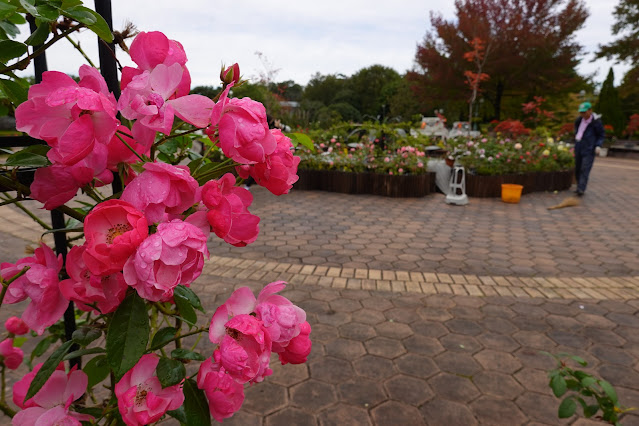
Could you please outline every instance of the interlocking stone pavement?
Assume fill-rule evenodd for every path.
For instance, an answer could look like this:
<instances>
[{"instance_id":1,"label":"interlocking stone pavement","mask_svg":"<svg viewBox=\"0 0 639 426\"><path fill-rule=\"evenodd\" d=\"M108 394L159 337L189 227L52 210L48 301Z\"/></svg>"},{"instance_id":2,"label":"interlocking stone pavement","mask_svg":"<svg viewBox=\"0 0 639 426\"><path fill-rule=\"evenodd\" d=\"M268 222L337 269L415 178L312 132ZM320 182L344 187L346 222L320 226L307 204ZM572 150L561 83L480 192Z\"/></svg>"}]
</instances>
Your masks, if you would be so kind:
<instances>
[{"instance_id":1,"label":"interlocking stone pavement","mask_svg":"<svg viewBox=\"0 0 639 426\"><path fill-rule=\"evenodd\" d=\"M572 424L583 426L602 424L576 417L560 421L556 416L559 402L548 388L546 372L555 364L539 351L566 352L584 357L589 364L586 370L613 383L623 405L639 407L639 215L639 162L609 158L597 159L587 194L579 207L550 211L545 209L572 195L568 192L527 194L518 205L507 205L496 199L472 199L467 207L445 205L441 194L419 199L398 199L300 191L275 199L260 188L252 188L255 199L252 211L262 217L259 241L245 248L232 248L213 240L208 244L213 257L194 286L210 313L235 289L246 284L256 290L272 280L283 279L291 283L283 294L305 309L312 327L313 349L306 365L282 366L272 357L273 376L247 389L243 410L225 424L238 425L542 425ZM13 262L22 256L23 246L39 238L22 213L5 206L0 209L5 224L0 228L0 260ZM639 425L639 414L630 413L621 420L624 425ZM20 307L6 305L0 312L2 320ZM203 339L200 346L206 354L213 347ZM10 380L27 372L23 365Z\"/></svg>"}]
</instances>

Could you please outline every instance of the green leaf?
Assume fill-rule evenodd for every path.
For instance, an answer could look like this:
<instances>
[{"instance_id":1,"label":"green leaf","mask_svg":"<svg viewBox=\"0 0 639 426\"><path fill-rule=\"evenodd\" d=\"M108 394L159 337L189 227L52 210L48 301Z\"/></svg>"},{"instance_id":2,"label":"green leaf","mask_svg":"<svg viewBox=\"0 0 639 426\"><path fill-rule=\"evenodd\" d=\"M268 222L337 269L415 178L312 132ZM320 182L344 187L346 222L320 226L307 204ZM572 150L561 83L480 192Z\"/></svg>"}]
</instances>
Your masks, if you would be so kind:
<instances>
[{"instance_id":1,"label":"green leaf","mask_svg":"<svg viewBox=\"0 0 639 426\"><path fill-rule=\"evenodd\" d=\"M156 374L163 388L175 385L181 382L186 377L186 371L183 363L177 360L161 357L156 368Z\"/></svg>"},{"instance_id":2,"label":"green leaf","mask_svg":"<svg viewBox=\"0 0 639 426\"><path fill-rule=\"evenodd\" d=\"M176 348L171 353L171 357L177 359L188 360L203 361L207 358L199 353L183 348Z\"/></svg>"},{"instance_id":3,"label":"green leaf","mask_svg":"<svg viewBox=\"0 0 639 426\"><path fill-rule=\"evenodd\" d=\"M30 35L25 42L28 45L32 46L36 46L44 43L47 39L49 35L50 31L50 27L48 23L40 21L37 28L35 32Z\"/></svg>"},{"instance_id":4,"label":"green leaf","mask_svg":"<svg viewBox=\"0 0 639 426\"><path fill-rule=\"evenodd\" d=\"M168 415L176 419L182 424L187 424L187 418L184 406L182 406L176 410L168 411L167 412Z\"/></svg>"},{"instance_id":5,"label":"green leaf","mask_svg":"<svg viewBox=\"0 0 639 426\"><path fill-rule=\"evenodd\" d=\"M174 294L176 293L180 296L186 298L193 307L204 313L205 311L198 296L194 293L192 289L188 287L182 285L178 285L174 290Z\"/></svg>"},{"instance_id":6,"label":"green leaf","mask_svg":"<svg viewBox=\"0 0 639 426\"><path fill-rule=\"evenodd\" d=\"M99 37L108 43L113 42L113 35L107 23L101 15L94 11L90 9L87 10L92 14L96 21L94 24L88 24L87 27L92 31Z\"/></svg>"},{"instance_id":7,"label":"green leaf","mask_svg":"<svg viewBox=\"0 0 639 426\"><path fill-rule=\"evenodd\" d=\"M41 356L47 351L49 347L59 339L58 336L52 335L45 338L38 343L32 352L30 358L31 361L37 357Z\"/></svg>"},{"instance_id":8,"label":"green leaf","mask_svg":"<svg viewBox=\"0 0 639 426\"><path fill-rule=\"evenodd\" d=\"M77 343L81 346L86 346L101 336L102 332L98 329L90 327L81 327L73 332L72 336L72 340Z\"/></svg>"},{"instance_id":9,"label":"green leaf","mask_svg":"<svg viewBox=\"0 0 639 426\"><path fill-rule=\"evenodd\" d=\"M13 24L18 25L22 25L27 23L26 19L19 13L14 13L8 17L8 21Z\"/></svg>"},{"instance_id":10,"label":"green leaf","mask_svg":"<svg viewBox=\"0 0 639 426\"><path fill-rule=\"evenodd\" d=\"M17 9L17 7L9 4L5 2L0 2L0 20L3 20L7 18L13 14Z\"/></svg>"},{"instance_id":11,"label":"green leaf","mask_svg":"<svg viewBox=\"0 0 639 426\"><path fill-rule=\"evenodd\" d=\"M13 340L13 346L18 348L22 346L28 339L25 337L15 337Z\"/></svg>"},{"instance_id":12,"label":"green leaf","mask_svg":"<svg viewBox=\"0 0 639 426\"><path fill-rule=\"evenodd\" d=\"M300 144L312 151L316 150L312 141L309 136L303 133L291 133L286 135L291 139L291 141L295 147Z\"/></svg>"},{"instance_id":13,"label":"green leaf","mask_svg":"<svg viewBox=\"0 0 639 426\"><path fill-rule=\"evenodd\" d=\"M583 411L586 418L589 418L596 414L599 409L599 406L597 405L590 405L585 407L584 407Z\"/></svg>"},{"instance_id":14,"label":"green leaf","mask_svg":"<svg viewBox=\"0 0 639 426\"><path fill-rule=\"evenodd\" d=\"M5 62L15 58L18 58L27 52L27 45L23 43L11 40L2 40L0 43L0 61Z\"/></svg>"},{"instance_id":15,"label":"green leaf","mask_svg":"<svg viewBox=\"0 0 639 426\"><path fill-rule=\"evenodd\" d=\"M131 292L123 301L115 312L108 329L106 341L107 358L110 366L118 380L137 363L145 351L149 336L150 331L149 320L145 303L135 292Z\"/></svg>"},{"instance_id":16,"label":"green leaf","mask_svg":"<svg viewBox=\"0 0 639 426\"><path fill-rule=\"evenodd\" d=\"M3 37L5 38L9 37L13 38L19 34L20 32L19 28L14 24L10 22L4 21L0 21L0 29L2 29L5 33L7 37ZM13 16L17 16L15 13Z\"/></svg>"},{"instance_id":17,"label":"green leaf","mask_svg":"<svg viewBox=\"0 0 639 426\"><path fill-rule=\"evenodd\" d=\"M36 6L37 13L38 13L37 17L45 21L52 22L57 20L60 15L60 12L57 7L55 7L49 4L43 4Z\"/></svg>"},{"instance_id":18,"label":"green leaf","mask_svg":"<svg viewBox=\"0 0 639 426\"><path fill-rule=\"evenodd\" d=\"M568 418L574 415L577 406L575 402L571 397L567 397L567 398L563 400L558 409L558 418Z\"/></svg>"},{"instance_id":19,"label":"green leaf","mask_svg":"<svg viewBox=\"0 0 639 426\"><path fill-rule=\"evenodd\" d=\"M88 26L95 24L97 20L91 10L83 6L74 6L72 7L65 8L61 10L64 15Z\"/></svg>"},{"instance_id":20,"label":"green leaf","mask_svg":"<svg viewBox=\"0 0 639 426\"><path fill-rule=\"evenodd\" d=\"M581 388L581 384L579 381L572 379L568 379L567 381L566 379L567 388L571 390L576 390Z\"/></svg>"},{"instance_id":21,"label":"green leaf","mask_svg":"<svg viewBox=\"0 0 639 426\"><path fill-rule=\"evenodd\" d=\"M582 358L578 356L571 356L569 357L578 363L582 366L587 366L587 362Z\"/></svg>"},{"instance_id":22,"label":"green leaf","mask_svg":"<svg viewBox=\"0 0 639 426\"><path fill-rule=\"evenodd\" d=\"M552 378L550 382L550 386L553 392L556 397L560 397L564 395L566 393L567 389L566 381L562 376L558 375Z\"/></svg>"},{"instance_id":23,"label":"green leaf","mask_svg":"<svg viewBox=\"0 0 639 426\"><path fill-rule=\"evenodd\" d=\"M597 381L595 378L590 376L591 377L586 377L581 380L581 382L582 386L587 387L589 387L596 383Z\"/></svg>"},{"instance_id":24,"label":"green leaf","mask_svg":"<svg viewBox=\"0 0 639 426\"><path fill-rule=\"evenodd\" d=\"M88 376L88 389L91 389L92 387L106 379L109 376L110 370L106 355L100 355L95 357L88 361L83 370Z\"/></svg>"},{"instance_id":25,"label":"green leaf","mask_svg":"<svg viewBox=\"0 0 639 426\"><path fill-rule=\"evenodd\" d=\"M174 291L174 300L177 307L179 311L181 317L183 318L189 323L193 325L197 323L197 315L194 310L189 300L185 296L180 295L178 291ZM180 286L176 287L177 290Z\"/></svg>"},{"instance_id":26,"label":"green leaf","mask_svg":"<svg viewBox=\"0 0 639 426\"><path fill-rule=\"evenodd\" d=\"M41 167L49 165L49 161L47 157L33 152L31 150L23 149L9 156L6 161L4 165L9 166L36 167Z\"/></svg>"},{"instance_id":27,"label":"green leaf","mask_svg":"<svg viewBox=\"0 0 639 426\"><path fill-rule=\"evenodd\" d=\"M7 97L16 107L27 100L28 89L24 87L18 83L14 81L5 79L0 79L0 87Z\"/></svg>"},{"instance_id":28,"label":"green leaf","mask_svg":"<svg viewBox=\"0 0 639 426\"><path fill-rule=\"evenodd\" d=\"M45 361L33 380L25 397L24 401L28 400L38 392L46 382L58 366L67 352L73 344L73 341L67 341L54 351L49 358Z\"/></svg>"},{"instance_id":29,"label":"green leaf","mask_svg":"<svg viewBox=\"0 0 639 426\"><path fill-rule=\"evenodd\" d=\"M606 394L612 401L615 406L618 405L618 397L616 392L612 385L608 382L604 380L599 380L599 384Z\"/></svg>"},{"instance_id":30,"label":"green leaf","mask_svg":"<svg viewBox=\"0 0 639 426\"><path fill-rule=\"evenodd\" d=\"M154 336L152 340L151 347L153 348L158 347L162 347L173 339L177 333L177 329L173 327L166 327L157 331Z\"/></svg>"},{"instance_id":31,"label":"green leaf","mask_svg":"<svg viewBox=\"0 0 639 426\"><path fill-rule=\"evenodd\" d=\"M210 426L211 422L207 399L203 391L197 388L196 382L192 379L187 379L184 383L183 389L185 398L184 404L187 420L186 424L190 426Z\"/></svg>"},{"instance_id":32,"label":"green leaf","mask_svg":"<svg viewBox=\"0 0 639 426\"><path fill-rule=\"evenodd\" d=\"M175 138L166 141L162 145L158 146L157 150L169 156L176 153L180 145L180 141L177 139L181 139L179 138Z\"/></svg>"},{"instance_id":33,"label":"green leaf","mask_svg":"<svg viewBox=\"0 0 639 426\"><path fill-rule=\"evenodd\" d=\"M20 5L24 8L26 12L34 16L35 17L37 17L37 10L35 6L35 0L19 0Z\"/></svg>"},{"instance_id":34,"label":"green leaf","mask_svg":"<svg viewBox=\"0 0 639 426\"><path fill-rule=\"evenodd\" d=\"M85 355L98 354L105 353L105 348L95 347L94 348L82 349L75 351L71 352L64 357L63 360L71 360L71 359L80 357Z\"/></svg>"}]
</instances>

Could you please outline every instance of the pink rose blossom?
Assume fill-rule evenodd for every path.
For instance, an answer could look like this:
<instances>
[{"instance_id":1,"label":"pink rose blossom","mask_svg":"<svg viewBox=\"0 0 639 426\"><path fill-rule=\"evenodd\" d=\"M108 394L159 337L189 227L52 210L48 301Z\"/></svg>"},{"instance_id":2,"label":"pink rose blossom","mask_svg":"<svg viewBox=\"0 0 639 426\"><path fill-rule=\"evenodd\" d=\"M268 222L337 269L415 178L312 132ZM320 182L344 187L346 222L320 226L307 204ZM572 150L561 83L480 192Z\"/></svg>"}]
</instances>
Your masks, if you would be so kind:
<instances>
[{"instance_id":1,"label":"pink rose blossom","mask_svg":"<svg viewBox=\"0 0 639 426\"><path fill-rule=\"evenodd\" d=\"M16 108L16 129L27 133L32 137L44 140L52 147L47 156L55 164L73 165L93 152L95 143L106 145L115 132L118 122L116 118L116 102L113 94L109 93L103 78L95 68L84 65L79 70L80 80L79 84L65 74L53 71L44 73L42 82L29 88L29 99Z\"/></svg>"},{"instance_id":2,"label":"pink rose blossom","mask_svg":"<svg viewBox=\"0 0 639 426\"><path fill-rule=\"evenodd\" d=\"M42 362L34 366L33 370L25 375L13 385L12 394L12 398L15 405L21 409L38 406L31 397L28 401L24 401L31 383L43 364ZM64 364L62 362L56 367L56 371L65 371Z\"/></svg>"},{"instance_id":3,"label":"pink rose blossom","mask_svg":"<svg viewBox=\"0 0 639 426\"><path fill-rule=\"evenodd\" d=\"M197 386L204 391L208 400L210 413L216 421L221 422L226 418L230 417L241 408L244 398L244 387L233 379L218 362L215 363L209 358L201 363L197 378ZM220 359L220 354L217 349L213 355Z\"/></svg>"},{"instance_id":4,"label":"pink rose blossom","mask_svg":"<svg viewBox=\"0 0 639 426\"><path fill-rule=\"evenodd\" d=\"M236 63L226 68L222 68L220 75L220 79L223 83L227 84L231 84L231 83L235 84L239 82L241 77L240 72L239 65Z\"/></svg>"},{"instance_id":5,"label":"pink rose blossom","mask_svg":"<svg viewBox=\"0 0 639 426\"><path fill-rule=\"evenodd\" d=\"M129 258L124 267L123 273L126 283L135 289L142 298L151 301L167 301L171 299L175 287L180 284L188 286L202 273L205 255L208 259L209 254L206 244L206 236L194 225L177 219L170 222L158 224L156 233L149 236L138 248L135 254Z\"/></svg>"},{"instance_id":6,"label":"pink rose blossom","mask_svg":"<svg viewBox=\"0 0 639 426\"><path fill-rule=\"evenodd\" d=\"M120 200L128 202L139 210L143 211L149 224L168 220L167 214L176 216L181 214L197 202L196 195L199 186L197 182L190 174L188 167L184 166L174 166L164 163L144 163L145 171L132 180L123 192Z\"/></svg>"},{"instance_id":7,"label":"pink rose blossom","mask_svg":"<svg viewBox=\"0 0 639 426\"><path fill-rule=\"evenodd\" d=\"M277 142L268 127L265 108L261 103L254 101L249 98L234 99L228 99L228 92L232 86L232 83L225 90L213 109L211 117L211 127L206 131L210 139L215 142L219 141L219 145L226 156L239 163L252 164L264 162L267 155L272 154L277 146Z\"/></svg>"},{"instance_id":8,"label":"pink rose blossom","mask_svg":"<svg viewBox=\"0 0 639 426\"><path fill-rule=\"evenodd\" d=\"M10 284L3 302L9 304L18 303L30 297L31 301L23 312L22 319L32 330L41 335L47 327L51 326L62 316L68 305L68 300L60 293L58 275L62 267L62 255L56 257L52 250L43 243L36 249L33 257L28 257L18 260L16 264L4 263L0 264L0 275L6 280L11 278L18 273L26 266L31 267L26 273Z\"/></svg>"},{"instance_id":9,"label":"pink rose blossom","mask_svg":"<svg viewBox=\"0 0 639 426\"><path fill-rule=\"evenodd\" d=\"M257 318L262 320L270 335L273 342L287 342L300 333L300 325L306 321L306 314L304 310L295 305L288 299L280 295L275 294L284 289L287 284L283 281L277 281L267 285L260 291L254 311L257 314Z\"/></svg>"},{"instance_id":10,"label":"pink rose blossom","mask_svg":"<svg viewBox=\"0 0 639 426\"><path fill-rule=\"evenodd\" d=\"M271 132L274 136L277 142L277 148L273 154L267 155L265 163L258 163L254 165L238 167L237 169L239 176L245 179L252 176L259 185L264 187L275 195L282 195L288 193L295 182L299 179L297 175L297 169L300 162L300 157L294 156L292 152L293 145L290 139L282 134L279 129L272 129Z\"/></svg>"},{"instance_id":11,"label":"pink rose blossom","mask_svg":"<svg viewBox=\"0 0 639 426\"><path fill-rule=\"evenodd\" d=\"M51 210L63 204L72 199L80 188L93 183L97 187L107 185L113 181L113 174L106 169L107 159L107 148L101 144L95 144L92 152L74 164L70 166L54 162L52 166L36 169L34 180L30 187L31 197L43 203L45 209Z\"/></svg>"},{"instance_id":12,"label":"pink rose blossom","mask_svg":"<svg viewBox=\"0 0 639 426\"><path fill-rule=\"evenodd\" d=\"M34 397L24 405L22 401L35 375L30 376L42 367L40 363L34 371L15 384L13 391L15 404L24 408L13 417L13 425L45 426L50 425L75 425L80 426L80 422L93 420L92 416L69 411L70 405L85 393L88 382L88 376L82 371L72 369L68 374L58 367ZM15 400L18 394L18 401Z\"/></svg>"},{"instance_id":13,"label":"pink rose blossom","mask_svg":"<svg viewBox=\"0 0 639 426\"><path fill-rule=\"evenodd\" d=\"M273 351L277 352L282 365L289 363L294 364L300 364L306 362L307 358L311 351L312 343L309 336L312 328L308 322L305 322L300 325L300 334L290 340L286 346L276 343L273 344Z\"/></svg>"},{"instance_id":14,"label":"pink rose blossom","mask_svg":"<svg viewBox=\"0 0 639 426\"><path fill-rule=\"evenodd\" d=\"M85 264L84 256L86 245L72 247L67 256L66 270L70 278L60 282L60 291L66 298L77 303L77 308L86 311L94 311L99 314L105 314L115 311L124 298L128 287L125 282L121 272L116 272L103 276L92 274ZM97 310L89 305L95 304Z\"/></svg>"},{"instance_id":15,"label":"pink rose blossom","mask_svg":"<svg viewBox=\"0 0 639 426\"><path fill-rule=\"evenodd\" d=\"M235 186L235 178L231 173L227 173L218 180L212 180L203 185L201 195L202 201L208 209L207 218L215 234L230 244L240 247L254 242L258 237L260 217L249 213L248 208L253 200L253 196L248 190Z\"/></svg>"},{"instance_id":16,"label":"pink rose blossom","mask_svg":"<svg viewBox=\"0 0 639 426\"><path fill-rule=\"evenodd\" d=\"M19 348L13 346L13 339L6 339L0 343L0 356L2 357L2 361L7 368L14 370L18 368L22 362L24 357L23 351Z\"/></svg>"},{"instance_id":17,"label":"pink rose blossom","mask_svg":"<svg viewBox=\"0 0 639 426\"><path fill-rule=\"evenodd\" d=\"M271 375L272 371L269 366L272 344L269 334L260 320L250 315L241 314L233 317L225 324L226 333L219 344L220 358L220 364L237 382L242 383L250 382L254 383L263 381L264 377Z\"/></svg>"},{"instance_id":18,"label":"pink rose blossom","mask_svg":"<svg viewBox=\"0 0 639 426\"><path fill-rule=\"evenodd\" d=\"M182 389L182 384L175 385L163 388L158 378L153 375L159 362L158 356L154 354L147 354L142 356L136 365L124 375L120 381L115 385L115 393L117 398L119 411L125 423L130 426L145 425L156 422L168 411L178 409L184 403L184 395Z\"/></svg>"},{"instance_id":19,"label":"pink rose blossom","mask_svg":"<svg viewBox=\"0 0 639 426\"><path fill-rule=\"evenodd\" d=\"M26 323L19 318L14 316L10 317L5 323L5 327L9 333L16 335L23 335L29 333L29 328Z\"/></svg>"},{"instance_id":20,"label":"pink rose blossom","mask_svg":"<svg viewBox=\"0 0 639 426\"><path fill-rule=\"evenodd\" d=\"M84 227L86 242L83 257L85 264L93 275L108 275L122 270L125 262L148 235L148 225L144 214L126 201L114 199L100 203L87 215L84 221Z\"/></svg>"}]
</instances>

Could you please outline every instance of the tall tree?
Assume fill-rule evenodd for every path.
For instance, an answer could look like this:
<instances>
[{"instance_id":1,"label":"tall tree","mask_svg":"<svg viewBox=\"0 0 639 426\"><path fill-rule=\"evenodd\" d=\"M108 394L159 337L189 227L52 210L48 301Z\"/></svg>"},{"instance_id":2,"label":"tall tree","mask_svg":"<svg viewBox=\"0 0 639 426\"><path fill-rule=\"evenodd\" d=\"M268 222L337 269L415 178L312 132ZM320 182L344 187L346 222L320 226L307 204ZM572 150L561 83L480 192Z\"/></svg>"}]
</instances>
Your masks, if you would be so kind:
<instances>
[{"instance_id":1,"label":"tall tree","mask_svg":"<svg viewBox=\"0 0 639 426\"><path fill-rule=\"evenodd\" d=\"M456 19L448 21L438 14L431 12L430 22L433 29L427 33L416 54L416 69L409 74L419 99L426 104L433 101L440 102L449 99L465 100L467 91L464 74L470 68L463 55L472 49L472 40L479 38L492 48L482 71L491 77L484 84L484 98L492 104L496 118L500 118L503 96L508 95L532 95L550 91L568 90L579 78L575 70L582 47L576 42L574 33L582 27L588 15L583 0L455 0Z\"/></svg>"},{"instance_id":2,"label":"tall tree","mask_svg":"<svg viewBox=\"0 0 639 426\"><path fill-rule=\"evenodd\" d=\"M602 114L602 122L613 127L615 135L619 138L625 126L625 121L619 97L618 91L614 86L614 73L612 68L610 68L608 75L602 86L597 103L594 108L596 112Z\"/></svg>"},{"instance_id":3,"label":"tall tree","mask_svg":"<svg viewBox=\"0 0 639 426\"><path fill-rule=\"evenodd\" d=\"M597 54L597 58L605 57L608 59L615 59L619 62L629 61L635 63L639 62L639 0L621 0L615 8L613 15L615 19L612 29L613 35L618 36L617 40L605 45L600 45Z\"/></svg>"},{"instance_id":4,"label":"tall tree","mask_svg":"<svg viewBox=\"0 0 639 426\"><path fill-rule=\"evenodd\" d=\"M374 65L362 69L350 77L348 81L348 87L352 90L353 96L353 104L362 114L374 117L386 115L390 108L391 89L402 79L398 72L391 68L380 65Z\"/></svg>"}]
</instances>

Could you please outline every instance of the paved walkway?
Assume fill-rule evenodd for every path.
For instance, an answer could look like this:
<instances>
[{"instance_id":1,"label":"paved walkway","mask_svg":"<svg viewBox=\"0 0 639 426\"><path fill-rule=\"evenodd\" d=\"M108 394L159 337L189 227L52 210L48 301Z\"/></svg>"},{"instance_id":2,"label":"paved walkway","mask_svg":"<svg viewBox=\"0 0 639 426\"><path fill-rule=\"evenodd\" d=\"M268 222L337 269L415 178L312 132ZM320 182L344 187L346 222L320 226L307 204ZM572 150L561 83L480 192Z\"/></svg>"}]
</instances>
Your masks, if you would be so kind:
<instances>
[{"instance_id":1,"label":"paved walkway","mask_svg":"<svg viewBox=\"0 0 639 426\"><path fill-rule=\"evenodd\" d=\"M262 217L260 239L246 248L233 248L212 240L209 245L213 257L194 286L211 312L236 288L246 284L256 289L268 282L283 278L291 283L286 295L306 309L313 331L314 346L308 365L279 367L273 359L274 376L248 390L243 410L227 423L240 425L345 424L403 425L408 424L455 425L489 424L506 425L596 424L576 417L560 422L556 416L558 402L549 391L545 374L554 364L540 350L581 355L588 361L590 371L610 381L619 390L621 403L639 408L639 188L639 161L598 158L587 193L579 207L550 211L545 209L572 195L568 192L528 194L516 205L505 204L496 199L471 199L469 206L448 206L439 194L416 200L297 191L277 199L257 187L252 212ZM38 238L24 214L0 206L4 221L0 231L0 259L15 262L27 240ZM623 425L639 425L639 415L626 415Z\"/></svg>"}]
</instances>

